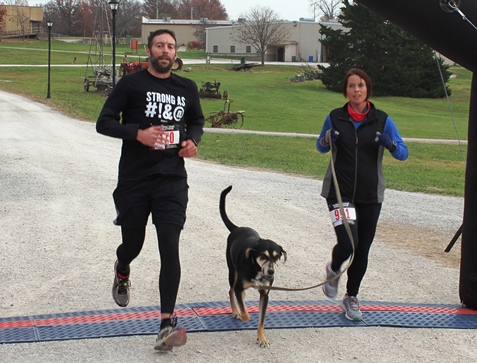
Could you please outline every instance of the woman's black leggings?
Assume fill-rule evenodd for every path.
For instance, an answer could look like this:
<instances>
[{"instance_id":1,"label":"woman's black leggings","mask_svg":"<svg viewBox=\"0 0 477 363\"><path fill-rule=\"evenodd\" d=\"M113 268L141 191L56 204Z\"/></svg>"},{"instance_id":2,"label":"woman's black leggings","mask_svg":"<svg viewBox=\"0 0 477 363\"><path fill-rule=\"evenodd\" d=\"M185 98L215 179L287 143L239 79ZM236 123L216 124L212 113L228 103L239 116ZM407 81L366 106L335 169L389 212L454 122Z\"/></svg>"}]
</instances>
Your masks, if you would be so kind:
<instances>
[{"instance_id":1,"label":"woman's black leggings","mask_svg":"<svg viewBox=\"0 0 477 363\"><path fill-rule=\"evenodd\" d=\"M156 226L161 265L159 277L159 291L161 303L161 313L173 314L178 292L181 275L181 269L179 255L179 240L182 227L174 224L162 224ZM129 276L130 272L130 264L139 254L144 244L146 227L127 227L121 226L122 236L122 244L118 247L116 252L118 260L117 270L122 275Z\"/></svg>"},{"instance_id":2,"label":"woman's black leggings","mask_svg":"<svg viewBox=\"0 0 477 363\"><path fill-rule=\"evenodd\" d=\"M369 251L374 238L381 209L383 203L377 203L373 204L355 204L356 212L356 223L350 226L355 244L355 250L354 259L351 266L347 271L348 278L347 285L347 294L350 296L357 296L358 294L361 282L367 270ZM331 267L334 271L338 271L342 265L351 255L353 251L350 239L343 224L335 227L337 242L332 251L332 260Z\"/></svg>"}]
</instances>

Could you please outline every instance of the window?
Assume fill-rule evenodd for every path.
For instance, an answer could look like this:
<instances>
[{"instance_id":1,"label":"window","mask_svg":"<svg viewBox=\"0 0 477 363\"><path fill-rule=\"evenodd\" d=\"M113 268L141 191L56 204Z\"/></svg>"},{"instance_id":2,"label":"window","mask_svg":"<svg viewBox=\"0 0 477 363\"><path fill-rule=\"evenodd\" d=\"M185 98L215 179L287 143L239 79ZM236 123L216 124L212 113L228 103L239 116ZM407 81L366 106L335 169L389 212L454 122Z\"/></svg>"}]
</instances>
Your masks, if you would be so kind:
<instances>
[{"instance_id":1,"label":"window","mask_svg":"<svg viewBox=\"0 0 477 363\"><path fill-rule=\"evenodd\" d=\"M230 46L230 53L235 53L235 46Z\"/></svg>"},{"instance_id":2,"label":"window","mask_svg":"<svg viewBox=\"0 0 477 363\"><path fill-rule=\"evenodd\" d=\"M248 45L246 47L246 53L251 53L251 47L252 46Z\"/></svg>"},{"instance_id":3,"label":"window","mask_svg":"<svg viewBox=\"0 0 477 363\"><path fill-rule=\"evenodd\" d=\"M214 53L218 53L218 45L214 45L213 47L213 51Z\"/></svg>"}]
</instances>

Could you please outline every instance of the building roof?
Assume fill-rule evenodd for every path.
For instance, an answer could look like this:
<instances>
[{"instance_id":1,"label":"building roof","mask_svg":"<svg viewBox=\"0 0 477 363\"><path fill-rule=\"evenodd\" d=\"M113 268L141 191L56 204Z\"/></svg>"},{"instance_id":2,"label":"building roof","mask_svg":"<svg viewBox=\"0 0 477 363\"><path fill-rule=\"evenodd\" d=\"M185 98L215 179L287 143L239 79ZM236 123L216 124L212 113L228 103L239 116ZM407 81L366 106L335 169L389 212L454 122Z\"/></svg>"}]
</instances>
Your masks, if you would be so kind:
<instances>
[{"instance_id":1,"label":"building roof","mask_svg":"<svg viewBox=\"0 0 477 363\"><path fill-rule=\"evenodd\" d=\"M204 24L225 25L232 25L234 22L227 20L210 20L207 18L202 18L197 20L193 19L171 19L170 17L166 17L162 19L149 19L145 17L142 17L142 24L166 24L189 25L200 25Z\"/></svg>"}]
</instances>

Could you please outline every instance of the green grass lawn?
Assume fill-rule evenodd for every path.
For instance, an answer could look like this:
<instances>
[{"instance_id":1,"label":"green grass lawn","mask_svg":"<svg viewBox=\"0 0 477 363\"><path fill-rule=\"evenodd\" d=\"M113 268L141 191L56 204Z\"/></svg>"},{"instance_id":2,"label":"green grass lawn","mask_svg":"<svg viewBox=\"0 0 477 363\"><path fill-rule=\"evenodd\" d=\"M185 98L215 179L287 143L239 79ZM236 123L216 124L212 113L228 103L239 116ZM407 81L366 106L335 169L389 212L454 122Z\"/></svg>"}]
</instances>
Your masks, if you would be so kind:
<instances>
[{"instance_id":1,"label":"green grass lawn","mask_svg":"<svg viewBox=\"0 0 477 363\"><path fill-rule=\"evenodd\" d=\"M318 134L325 118L331 109L342 106L346 101L342 95L328 91L320 81L290 82L290 78L305 70L299 66L258 66L247 72L232 72L230 62L225 59L223 65L184 65L184 69L190 67L190 72L181 71L180 75L194 80L200 89L202 82L221 82L220 93L226 91L232 101L231 111L243 110L245 117L243 128L249 130ZM86 67L90 46L86 44L72 44L53 40L51 59L51 99L46 99L47 87L47 67L22 66L0 67L0 89L23 95L48 105L64 113L83 120L95 122L106 96L93 88L89 93L82 90L85 76L92 75L91 67ZM315 148L315 140L311 138L205 133L200 149L200 158L225 164L243 167L255 167L319 178L323 178L330 156L319 154ZM384 110L393 118L404 138L429 138L433 139L466 140L470 93L471 73L462 67L452 67L451 71L455 76L449 83L452 93L449 101L445 99L419 99L384 97L372 99L376 106ZM387 154L384 162L387 187L400 190L458 196L463 196L466 148L452 144L424 144L409 142L410 158L405 162L398 162ZM35 65L47 65L48 42L41 40L0 41L0 64ZM219 99L203 99L202 104L205 117L224 108L224 101ZM201 57L201 51L179 53L180 58L189 59ZM117 47L117 60L130 51L127 46L121 45ZM128 54L128 58L144 57L145 53L141 48L138 55ZM105 54L105 63L110 62L110 54ZM75 61L76 67L57 65L72 65ZM436 77L440 77L436 66Z\"/></svg>"}]
</instances>

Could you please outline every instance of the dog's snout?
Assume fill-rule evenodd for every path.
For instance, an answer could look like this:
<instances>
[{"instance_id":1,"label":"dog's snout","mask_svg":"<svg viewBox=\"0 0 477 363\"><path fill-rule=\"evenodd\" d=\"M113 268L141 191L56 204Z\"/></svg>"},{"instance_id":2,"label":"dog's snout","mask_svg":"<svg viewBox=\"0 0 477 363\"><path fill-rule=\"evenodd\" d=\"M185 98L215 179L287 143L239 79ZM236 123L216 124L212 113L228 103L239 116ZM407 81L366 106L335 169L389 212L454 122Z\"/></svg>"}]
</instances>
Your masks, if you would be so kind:
<instances>
[{"instance_id":1,"label":"dog's snout","mask_svg":"<svg viewBox=\"0 0 477 363\"><path fill-rule=\"evenodd\" d=\"M268 277L269 276L273 276L275 272L275 269L273 267L269 267L267 270Z\"/></svg>"}]
</instances>

